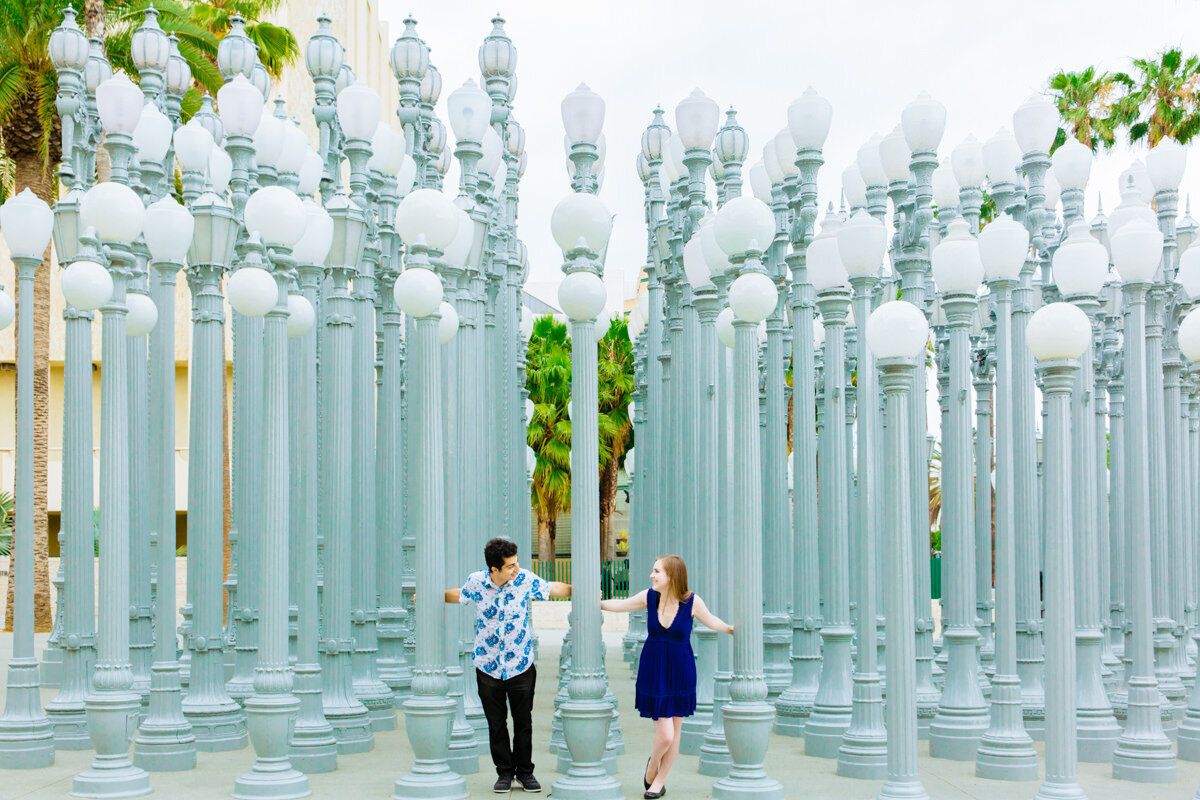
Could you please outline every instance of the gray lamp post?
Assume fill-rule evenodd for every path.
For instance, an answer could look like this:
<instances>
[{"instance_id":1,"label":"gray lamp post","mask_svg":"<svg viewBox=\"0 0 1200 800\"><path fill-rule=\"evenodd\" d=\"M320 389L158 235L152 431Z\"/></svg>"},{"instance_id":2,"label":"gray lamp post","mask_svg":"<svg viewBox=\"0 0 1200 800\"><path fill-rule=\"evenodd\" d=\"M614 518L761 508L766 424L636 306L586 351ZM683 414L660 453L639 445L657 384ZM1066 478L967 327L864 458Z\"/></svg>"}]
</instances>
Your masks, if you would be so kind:
<instances>
[{"instance_id":1,"label":"gray lamp post","mask_svg":"<svg viewBox=\"0 0 1200 800\"><path fill-rule=\"evenodd\" d=\"M1144 782L1173 782L1176 775L1176 760L1163 729L1160 712L1158 683L1154 674L1151 605L1151 576L1148 489L1146 404L1145 301L1148 285L1158 270L1162 251L1163 235L1143 220L1134 219L1111 235L1112 259L1124 285L1125 332L1126 438L1127 534L1130 552L1128 589L1131 635L1126 651L1130 659L1126 724L1113 753L1113 777Z\"/></svg>"},{"instance_id":2,"label":"gray lamp post","mask_svg":"<svg viewBox=\"0 0 1200 800\"><path fill-rule=\"evenodd\" d=\"M134 739L135 764L150 771L175 771L195 767L195 737L182 713L175 607L175 525L175 280L192 244L195 223L190 213L172 198L166 197L148 207L144 234L154 272L153 297L160 317L154 329L151 345L152 439L157 491L154 527L159 533L157 570L159 591L155 600L156 628L154 659L151 673L150 708ZM186 171L193 157L207 165L212 137L197 124L180 139L186 154L179 157ZM190 132L198 132L199 142L192 151L186 141Z\"/></svg>"},{"instance_id":3,"label":"gray lamp post","mask_svg":"<svg viewBox=\"0 0 1200 800\"><path fill-rule=\"evenodd\" d=\"M129 431L125 321L127 310L125 292L133 259L131 244L140 235L145 208L135 193L122 183L109 182L92 187L81 203L81 224L96 228L106 248L114 289L104 309L102 357L107 366L101 385L101 464L100 481L101 525L100 600L96 673L85 706L96 757L91 768L75 775L75 794L109 797L134 796L150 792L147 773L131 763L127 752L141 700L132 690L132 672L129 660ZM126 77L115 76L96 89L115 181L126 181L133 151L131 132L141 111L143 95Z\"/></svg>"},{"instance_id":4,"label":"gray lamp post","mask_svg":"<svg viewBox=\"0 0 1200 800\"><path fill-rule=\"evenodd\" d=\"M990 725L981 738L976 759L976 774L982 777L1007 780L1033 780L1038 772L1037 756L1023 723L1021 688L1017 664L1016 633L1016 563L1015 490L1012 449L1014 424L1011 292L1015 286L1029 246L1029 235L1023 227L1009 217L1001 217L984 228L979 237L980 253L996 316L995 339L996 356L993 401L996 449L995 570L995 668L991 684ZM998 207L1002 206L1011 193L997 195ZM993 181L999 185L998 174L992 172Z\"/></svg>"},{"instance_id":5,"label":"gray lamp post","mask_svg":"<svg viewBox=\"0 0 1200 800\"><path fill-rule=\"evenodd\" d=\"M1195 256L1200 255L1200 251L1195 251L1190 258L1185 252L1179 271L1179 279L1192 302L1193 307L1184 318L1177 331L1177 340L1183 355L1191 365L1190 369L1193 379L1200 370L1197 366L1200 362L1200 314L1195 309L1193 290L1198 288L1196 281L1200 274ZM1178 738L1178 756L1189 761L1200 761L1200 681L1192 686L1186 713L1179 723ZM1189 441L1189 446L1193 451L1187 458L1195 465L1195 441ZM1194 399L1199 393L1196 388L1200 383L1193 383L1192 395Z\"/></svg>"},{"instance_id":6,"label":"gray lamp post","mask_svg":"<svg viewBox=\"0 0 1200 800\"><path fill-rule=\"evenodd\" d=\"M806 255L807 277L814 289L825 330L825 363L839 366L825 370L824 427L822 433L828 442L819 451L818 473L821 480L818 494L825 498L820 505L821 531L828 536L827 561L822 563L828 593L824 597L821 679L812 710L804 727L806 755L828 758L836 757L851 716L851 640L853 636L850 615L848 446L845 427L841 422L846 414L845 373L841 366L845 359L844 330L850 301L846 270L839 256L837 235L842 221L832 213L825 217L821 231L809 246Z\"/></svg>"},{"instance_id":7,"label":"gray lamp post","mask_svg":"<svg viewBox=\"0 0 1200 800\"><path fill-rule=\"evenodd\" d=\"M1097 457L1094 413L1090 391L1094 384L1094 360L1090 344L1079 356L1079 389L1072 397L1073 474L1072 481L1072 502L1074 525L1071 540L1073 545L1076 642L1076 706L1079 759L1091 762L1109 762L1119 731L1102 679L1100 573L1095 568L1101 547L1094 463ZM1053 275L1060 293L1094 320L1101 307L1098 299L1108 267L1108 255L1103 246L1092 237L1085 222L1078 220L1070 225L1068 236L1056 250L1053 261ZM1048 498L1047 510L1055 505Z\"/></svg>"},{"instance_id":8,"label":"gray lamp post","mask_svg":"<svg viewBox=\"0 0 1200 800\"><path fill-rule=\"evenodd\" d=\"M41 707L38 659L34 647L34 490L33 393L34 278L50 239L54 218L47 204L27 188L0 206L0 226L16 266L21 314L17 339L17 444L13 546L10 573L13 578L13 651L8 666L8 684L4 711L0 718L0 768L46 768L54 763L55 743L50 720ZM13 309L12 300L6 293L0 300L7 322L11 324Z\"/></svg>"},{"instance_id":9,"label":"gray lamp post","mask_svg":"<svg viewBox=\"0 0 1200 800\"><path fill-rule=\"evenodd\" d=\"M395 298L402 311L415 321L409 352L410 407L413 417L410 478L413 497L418 500L409 519L417 537L416 654L410 695L404 702L407 733L416 758L414 768L395 782L392 797L399 800L434 798L460 800L468 796L463 778L450 770L448 763L450 734L456 704L449 694L444 643L445 610L442 599L446 552L443 525L444 505L439 386L439 328L442 293L441 280L428 267L453 240L459 217L447 199L434 189L419 189L399 204L396 221L399 234L408 247L407 264L396 283Z\"/></svg>"},{"instance_id":10,"label":"gray lamp post","mask_svg":"<svg viewBox=\"0 0 1200 800\"><path fill-rule=\"evenodd\" d=\"M878 668L877 628L879 575L887 569L876 561L881 543L877 536L881 505L879 447L881 429L879 411L877 373L866 335L859 334L856 341L857 383L857 507L859 536L855 546L857 567L858 657L854 675L851 721L844 735L838 757L838 773L852 778L885 778L887 761L887 733L884 727L883 687ZM855 320L866 320L870 316L878 275L887 246L887 234L882 223L861 208L838 233L838 250L854 290Z\"/></svg>"},{"instance_id":11,"label":"gray lamp post","mask_svg":"<svg viewBox=\"0 0 1200 800\"><path fill-rule=\"evenodd\" d=\"M776 732L800 737L818 691L820 674L820 609L817 528L817 449L815 425L814 358L814 293L807 276L806 251L812 239L817 213L817 173L823 161L820 151L828 134L832 113L832 106L811 88L789 105L789 124L797 151L800 180L791 202L795 224L790 232L793 252L787 257L792 273L791 313L792 325L793 391L792 414L793 438L792 551L792 684L778 697Z\"/></svg>"},{"instance_id":12,"label":"gray lamp post","mask_svg":"<svg viewBox=\"0 0 1200 800\"><path fill-rule=\"evenodd\" d=\"M682 258L686 278L691 289L696 319L691 329L689 403L698 424L691 428L691 455L687 458L695 470L695 483L688 503L694 516L690 541L694 563L717 563L717 505L718 465L713 458L718 434L717 399L708 389L715 385L719 352L715 326L720 301L703 248L702 217L706 211L705 174L714 162L710 150L718 133L720 114L717 104L697 89L676 106L676 124L685 147L684 162L688 172L688 214L684 232L689 237ZM717 633L705 627L695 630L697 645L697 713L684 720L679 752L697 755L712 721L715 672L717 668ZM715 141L721 163L743 161L750 141L732 116ZM697 575L696 590L716 603L712 593L716 583L708 569Z\"/></svg>"},{"instance_id":13,"label":"gray lamp post","mask_svg":"<svg viewBox=\"0 0 1200 800\"><path fill-rule=\"evenodd\" d=\"M730 258L738 276L730 288L730 306L735 314L735 342L733 384L733 440L734 490L731 499L740 504L731 516L732 561L736 566L739 591L733 599L735 637L729 702L721 709L732 761L728 774L713 785L713 797L722 800L741 798L782 798L782 785L767 775L763 763L774 713L767 701L767 689L763 674L761 571L761 516L760 439L757 399L757 324L766 318L779 300L775 284L762 272L761 253L774 236L775 224L771 209L756 198L742 197L726 202L713 225L716 242Z\"/></svg>"},{"instance_id":14,"label":"gray lamp post","mask_svg":"<svg viewBox=\"0 0 1200 800\"><path fill-rule=\"evenodd\" d=\"M970 235L967 221L959 219L948 224L948 234L932 252L933 276L942 294L941 303L948 324L949 372L947 427L943 431L943 469L942 484L943 509L942 542L948 580L944 599L944 640L948 658L942 699L930 728L930 753L935 757L964 761L972 760L988 724L988 709L979 685L978 634L975 628L975 531L972 495L972 451L970 411L968 401L970 386L970 353L969 330L977 307L975 296L984 273L978 242Z\"/></svg>"},{"instance_id":15,"label":"gray lamp post","mask_svg":"<svg viewBox=\"0 0 1200 800\"><path fill-rule=\"evenodd\" d=\"M1046 776L1034 800L1086 798L1078 781L1076 729L1075 618L1072 527L1073 523L1071 479L1076 475L1071 466L1071 395L1077 379L1077 359L1090 348L1092 336L1091 324L1083 310L1066 303L1053 303L1043 307L1031 317L1027 330L1027 342L1041 369L1047 413L1045 436L1046 512L1044 522L1046 553ZM1080 382L1080 392L1087 391L1088 383Z\"/></svg>"},{"instance_id":16,"label":"gray lamp post","mask_svg":"<svg viewBox=\"0 0 1200 800\"><path fill-rule=\"evenodd\" d=\"M899 531L884 537L885 557L892 566L885 580L887 628L887 665L888 698L886 709L888 737L888 776L878 796L882 800L897 798L921 799L928 797L917 774L918 715L916 698L915 643L912 596L912 538L907 535L910 472L906 468L910 455L907 405L915 366L923 356L928 338L928 326L922 313L904 301L892 301L877 308L866 324L866 337L880 369L882 387L887 399L886 452L890 494Z\"/></svg>"}]
</instances>

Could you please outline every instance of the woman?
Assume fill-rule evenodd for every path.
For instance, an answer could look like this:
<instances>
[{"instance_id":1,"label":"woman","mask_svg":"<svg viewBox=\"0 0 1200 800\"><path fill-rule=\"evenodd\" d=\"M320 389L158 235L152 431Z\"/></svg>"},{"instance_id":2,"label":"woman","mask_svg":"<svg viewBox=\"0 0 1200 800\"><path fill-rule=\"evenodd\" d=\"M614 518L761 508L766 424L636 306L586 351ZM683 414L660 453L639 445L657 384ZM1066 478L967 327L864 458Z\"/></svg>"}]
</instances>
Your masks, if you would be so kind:
<instances>
[{"instance_id":1,"label":"woman","mask_svg":"<svg viewBox=\"0 0 1200 800\"><path fill-rule=\"evenodd\" d=\"M641 716L654 719L655 732L652 749L644 777L645 798L662 798L665 794L665 780L679 752L680 735L683 718L693 714L696 706L696 668L690 638L693 617L715 631L733 634L734 628L711 613L700 598L688 589L687 573L685 563L678 555L667 555L655 560L650 576L651 587L628 599L601 601L602 610L626 612L648 608L647 623L648 635L642 649L637 676L635 705Z\"/></svg>"}]
</instances>

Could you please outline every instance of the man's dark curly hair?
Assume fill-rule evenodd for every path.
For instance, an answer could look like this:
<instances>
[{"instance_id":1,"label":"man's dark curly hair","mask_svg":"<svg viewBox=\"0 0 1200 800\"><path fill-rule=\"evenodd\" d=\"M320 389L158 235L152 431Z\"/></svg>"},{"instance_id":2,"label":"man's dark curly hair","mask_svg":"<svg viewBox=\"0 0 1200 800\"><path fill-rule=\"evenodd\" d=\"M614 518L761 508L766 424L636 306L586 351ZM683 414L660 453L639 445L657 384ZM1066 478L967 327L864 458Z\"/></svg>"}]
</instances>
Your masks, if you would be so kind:
<instances>
[{"instance_id":1,"label":"man's dark curly hair","mask_svg":"<svg viewBox=\"0 0 1200 800\"><path fill-rule=\"evenodd\" d=\"M493 538L486 543L484 550L485 562L489 568L498 570L503 567L505 561L518 554L518 547L516 543L510 540L501 538Z\"/></svg>"}]
</instances>

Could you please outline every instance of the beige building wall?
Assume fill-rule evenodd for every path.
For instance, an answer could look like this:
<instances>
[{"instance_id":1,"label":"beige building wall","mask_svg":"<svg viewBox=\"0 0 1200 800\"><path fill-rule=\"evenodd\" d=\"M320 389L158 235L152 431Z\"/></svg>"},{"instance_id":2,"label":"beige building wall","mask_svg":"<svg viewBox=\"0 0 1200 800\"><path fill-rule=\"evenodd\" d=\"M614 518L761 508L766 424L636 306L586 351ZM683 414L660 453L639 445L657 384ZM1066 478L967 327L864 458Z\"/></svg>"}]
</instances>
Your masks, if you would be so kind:
<instances>
[{"instance_id":1,"label":"beige building wall","mask_svg":"<svg viewBox=\"0 0 1200 800\"><path fill-rule=\"evenodd\" d=\"M301 57L296 65L288 69L272 94L285 100L289 114L299 121L315 148L317 133L311 110L314 104L313 85L302 55L309 38L317 31L316 16L323 11L330 16L334 33L347 49L347 64L384 99L382 119L393 120L399 92L389 64L391 41L386 23L379 21L377 0L288 0L271 20L292 30L300 45ZM63 368L65 344L64 304L56 258L51 265L50 388L50 419L48 507L51 514L51 531L57 531L57 516L61 508ZM188 366L191 350L190 292L183 272L179 272L175 296L176 386L176 510L186 513L188 452ZM0 489L11 492L14 486L16 325L0 331ZM94 491L98 498L99 471L101 320L98 313L92 327L94 464ZM15 269L7 249L0 238L0 286L15 296ZM232 325L226 324L226 355L232 354ZM232 314L226 302L227 320Z\"/></svg>"}]
</instances>

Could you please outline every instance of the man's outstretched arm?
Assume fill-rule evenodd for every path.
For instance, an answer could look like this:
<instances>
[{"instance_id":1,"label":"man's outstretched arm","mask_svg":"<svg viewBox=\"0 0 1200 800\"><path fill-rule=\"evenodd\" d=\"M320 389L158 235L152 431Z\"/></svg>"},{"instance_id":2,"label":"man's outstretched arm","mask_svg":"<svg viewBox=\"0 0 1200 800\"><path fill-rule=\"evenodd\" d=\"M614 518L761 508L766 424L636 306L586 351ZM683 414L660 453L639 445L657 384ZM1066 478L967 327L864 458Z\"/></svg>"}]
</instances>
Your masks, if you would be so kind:
<instances>
[{"instance_id":1,"label":"man's outstretched arm","mask_svg":"<svg viewBox=\"0 0 1200 800\"><path fill-rule=\"evenodd\" d=\"M460 596L461 590L458 588L454 588L445 590L444 597L445 603L450 604L458 604L460 601Z\"/></svg>"},{"instance_id":2,"label":"man's outstretched arm","mask_svg":"<svg viewBox=\"0 0 1200 800\"><path fill-rule=\"evenodd\" d=\"M548 582L549 590L549 596L553 598L570 598L572 589L570 584L559 582Z\"/></svg>"}]
</instances>

